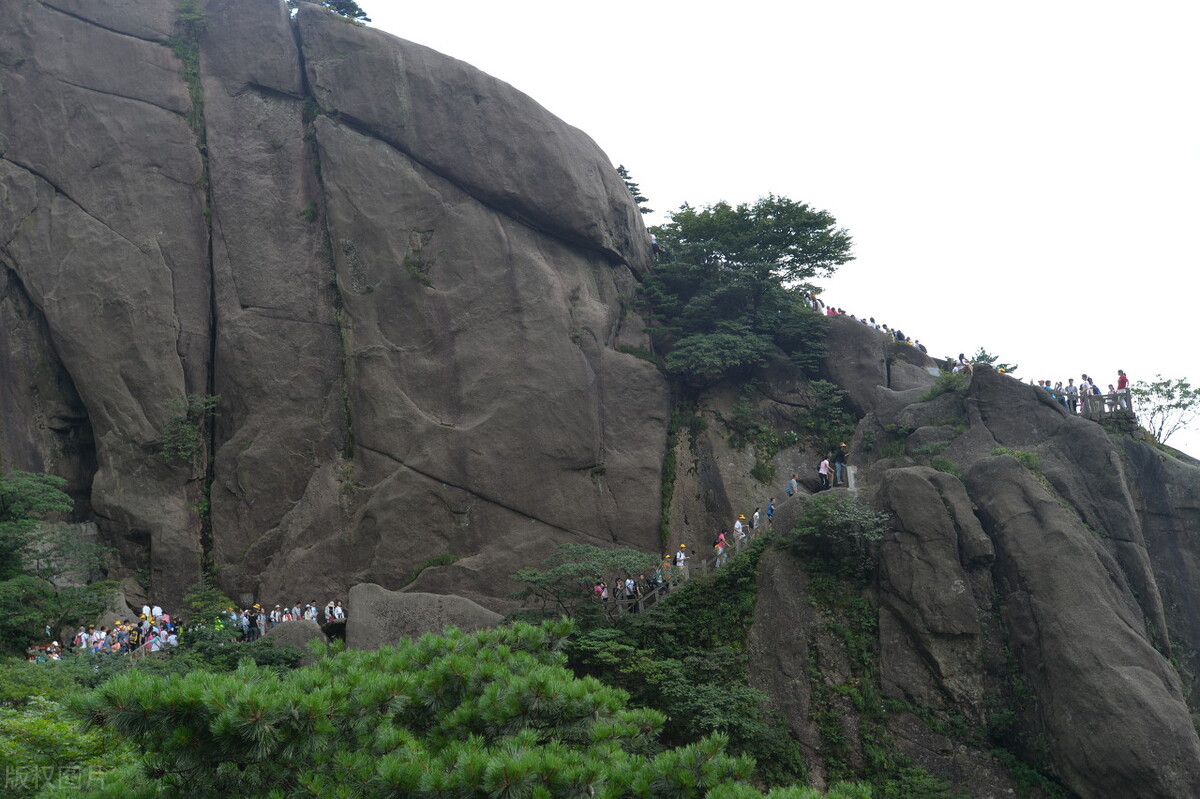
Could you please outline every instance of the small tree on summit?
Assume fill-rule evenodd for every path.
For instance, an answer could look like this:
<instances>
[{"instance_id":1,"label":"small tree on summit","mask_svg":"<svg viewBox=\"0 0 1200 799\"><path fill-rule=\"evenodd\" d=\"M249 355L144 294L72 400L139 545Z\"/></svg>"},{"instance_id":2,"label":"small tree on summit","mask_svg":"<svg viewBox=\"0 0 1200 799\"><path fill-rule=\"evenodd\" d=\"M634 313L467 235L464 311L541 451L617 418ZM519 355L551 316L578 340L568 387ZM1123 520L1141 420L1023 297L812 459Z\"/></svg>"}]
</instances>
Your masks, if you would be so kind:
<instances>
[{"instance_id":1,"label":"small tree on summit","mask_svg":"<svg viewBox=\"0 0 1200 799\"><path fill-rule=\"evenodd\" d=\"M314 3L330 10L339 15L355 21L366 23L372 21L354 0L321 0ZM296 9L299 4L299 0L288 0L287 4L289 8Z\"/></svg>"},{"instance_id":2,"label":"small tree on summit","mask_svg":"<svg viewBox=\"0 0 1200 799\"><path fill-rule=\"evenodd\" d=\"M1136 410L1142 422L1159 443L1165 444L1174 433L1186 428L1200 416L1200 388L1193 388L1187 379L1167 379L1158 374L1153 382L1137 381L1130 388Z\"/></svg>"}]
</instances>

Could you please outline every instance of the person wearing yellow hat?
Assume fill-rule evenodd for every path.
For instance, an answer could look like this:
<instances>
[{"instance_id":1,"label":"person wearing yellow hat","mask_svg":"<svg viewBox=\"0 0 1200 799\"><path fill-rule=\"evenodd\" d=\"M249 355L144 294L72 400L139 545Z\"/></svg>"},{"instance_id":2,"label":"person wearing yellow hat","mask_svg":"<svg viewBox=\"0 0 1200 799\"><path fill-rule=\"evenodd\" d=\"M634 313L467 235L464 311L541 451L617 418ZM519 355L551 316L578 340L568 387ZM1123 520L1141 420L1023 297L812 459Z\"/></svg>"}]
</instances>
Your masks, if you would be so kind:
<instances>
[{"instance_id":1,"label":"person wearing yellow hat","mask_svg":"<svg viewBox=\"0 0 1200 799\"><path fill-rule=\"evenodd\" d=\"M847 445L842 441L835 453L834 458L835 476L834 485L844 484L846 481L846 467Z\"/></svg>"},{"instance_id":2,"label":"person wearing yellow hat","mask_svg":"<svg viewBox=\"0 0 1200 799\"><path fill-rule=\"evenodd\" d=\"M260 606L256 604L244 612L247 623L243 627L248 642L252 642L259 639L259 628L258 623L260 615Z\"/></svg>"},{"instance_id":3,"label":"person wearing yellow hat","mask_svg":"<svg viewBox=\"0 0 1200 799\"><path fill-rule=\"evenodd\" d=\"M686 544L681 544L678 550L675 554L675 566L678 573L680 581L686 581L689 577L689 573L687 561L688 557L686 550Z\"/></svg>"},{"instance_id":4,"label":"person wearing yellow hat","mask_svg":"<svg viewBox=\"0 0 1200 799\"><path fill-rule=\"evenodd\" d=\"M746 518L744 515L739 515L736 519L733 526L734 530L734 534L739 542L745 537L744 525L743 523Z\"/></svg>"}]
</instances>

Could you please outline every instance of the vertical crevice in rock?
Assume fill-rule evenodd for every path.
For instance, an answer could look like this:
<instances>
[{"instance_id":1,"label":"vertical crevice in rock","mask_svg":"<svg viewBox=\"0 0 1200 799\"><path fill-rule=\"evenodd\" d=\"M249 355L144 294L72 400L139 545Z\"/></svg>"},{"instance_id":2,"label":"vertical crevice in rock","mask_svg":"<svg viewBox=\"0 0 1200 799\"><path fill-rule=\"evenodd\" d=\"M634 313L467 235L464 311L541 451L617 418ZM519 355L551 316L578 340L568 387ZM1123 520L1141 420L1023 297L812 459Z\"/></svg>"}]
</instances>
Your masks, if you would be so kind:
<instances>
[{"instance_id":1,"label":"vertical crevice in rock","mask_svg":"<svg viewBox=\"0 0 1200 799\"><path fill-rule=\"evenodd\" d=\"M201 174L197 186L204 192L205 270L209 280L208 339L207 360L203 374L204 386L186 386L185 392L202 393L206 398L214 395L218 320L216 297L216 280L213 252L212 202L204 108L204 96L200 65L200 45L207 25L204 11L197 0L181 0L177 5L175 34L168 43L183 66L183 75L191 102L191 108L187 116L201 161ZM201 573L207 577L214 575L213 536L210 509L210 492L215 475L216 429L211 414L203 413L197 421L203 432L200 460L201 481L198 487L192 481L185 490L195 510L199 526Z\"/></svg>"},{"instance_id":2,"label":"vertical crevice in rock","mask_svg":"<svg viewBox=\"0 0 1200 799\"><path fill-rule=\"evenodd\" d=\"M343 297L334 257L334 232L330 229L325 200L326 194L320 154L314 122L320 110L309 81L302 41L296 20L292 18L290 25L299 64L299 70L304 108L305 140L312 149L313 161L320 203L317 211L324 219L326 259L330 269L330 285L333 297L334 317L338 333L340 369L339 382L340 409L346 434L341 454L344 460L353 461L356 442L356 437L351 408L349 381L349 370L350 346L347 338L350 334L350 320Z\"/></svg>"}]
</instances>

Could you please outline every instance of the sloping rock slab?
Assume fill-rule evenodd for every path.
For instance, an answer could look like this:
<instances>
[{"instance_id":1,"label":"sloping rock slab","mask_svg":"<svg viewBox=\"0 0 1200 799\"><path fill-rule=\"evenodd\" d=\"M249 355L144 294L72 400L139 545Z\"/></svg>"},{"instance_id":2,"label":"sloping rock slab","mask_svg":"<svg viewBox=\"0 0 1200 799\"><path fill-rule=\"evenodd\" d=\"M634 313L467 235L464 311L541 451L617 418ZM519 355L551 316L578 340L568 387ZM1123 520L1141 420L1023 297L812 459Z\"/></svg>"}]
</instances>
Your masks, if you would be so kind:
<instances>
[{"instance_id":1,"label":"sloping rock slab","mask_svg":"<svg viewBox=\"0 0 1200 799\"><path fill-rule=\"evenodd\" d=\"M440 633L446 628L452 626L465 631L473 631L494 627L502 621L502 616L460 596L388 591L377 584L359 584L350 588L346 630L347 647L351 649L373 650L385 645L395 644L402 638L416 636L429 632Z\"/></svg>"}]
</instances>

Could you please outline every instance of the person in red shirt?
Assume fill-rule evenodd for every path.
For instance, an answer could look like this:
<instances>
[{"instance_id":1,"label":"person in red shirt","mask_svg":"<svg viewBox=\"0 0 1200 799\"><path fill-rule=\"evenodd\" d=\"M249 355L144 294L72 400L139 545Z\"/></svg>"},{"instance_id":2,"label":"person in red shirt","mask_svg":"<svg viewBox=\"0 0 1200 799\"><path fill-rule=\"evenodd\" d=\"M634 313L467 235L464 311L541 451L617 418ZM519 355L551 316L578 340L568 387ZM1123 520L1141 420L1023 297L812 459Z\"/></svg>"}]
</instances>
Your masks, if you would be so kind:
<instances>
[{"instance_id":1,"label":"person in red shirt","mask_svg":"<svg viewBox=\"0 0 1200 799\"><path fill-rule=\"evenodd\" d=\"M1118 408L1123 409L1127 411L1131 410L1131 406L1128 393L1128 378L1124 371L1119 369L1116 390L1118 397Z\"/></svg>"}]
</instances>

